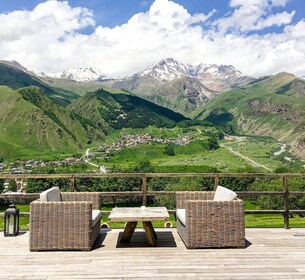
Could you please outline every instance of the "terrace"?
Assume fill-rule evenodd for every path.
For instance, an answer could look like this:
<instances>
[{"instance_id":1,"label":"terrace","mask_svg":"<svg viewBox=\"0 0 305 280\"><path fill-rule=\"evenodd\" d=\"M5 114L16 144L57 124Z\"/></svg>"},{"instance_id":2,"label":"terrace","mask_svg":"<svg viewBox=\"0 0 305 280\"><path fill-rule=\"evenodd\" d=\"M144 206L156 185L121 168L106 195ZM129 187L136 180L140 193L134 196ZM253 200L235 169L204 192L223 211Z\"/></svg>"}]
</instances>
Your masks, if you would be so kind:
<instances>
[{"instance_id":1,"label":"terrace","mask_svg":"<svg viewBox=\"0 0 305 280\"><path fill-rule=\"evenodd\" d=\"M218 185L220 178L225 177L236 177L277 178L281 180L282 192L238 192L238 196L242 198L257 197L261 195L278 196L283 197L283 210L245 210L246 214L252 215L271 214L282 214L284 228L246 228L246 249L204 249L190 250L186 249L175 228L157 228L158 238L157 246L153 248L148 246L144 231L140 229L136 231L130 243L124 244L118 242L123 229L101 229L100 234L91 252L67 251L35 252L29 252L29 231L24 231L16 237L5 237L0 235L1 279L141 279L145 278L192 279L305 279L305 252L304 248L305 240L305 228L290 228L289 223L291 214L304 214L305 210L289 208L289 196L304 196L305 192L289 190L289 181L295 178L305 178L305 174L142 174L93 174L21 175L0 175L7 178L68 178L70 182L70 190L75 191L78 178L97 177L134 177L142 179L142 190L130 192L102 192L100 197L130 197L139 196L143 204L147 204L149 198L158 195L175 195L175 192L161 192L153 191L148 188L149 177L209 177L214 179L214 186ZM0 199L17 200L32 200L38 197L38 194L31 194L9 195L1 194ZM175 209L170 209L169 213L175 213ZM24 217L29 213L22 213Z\"/></svg>"},{"instance_id":2,"label":"terrace","mask_svg":"<svg viewBox=\"0 0 305 280\"><path fill-rule=\"evenodd\" d=\"M121 247L118 243L118 237L120 230L102 230L93 250L89 252L67 251L39 252L30 252L28 248L29 233L27 232L14 238L6 238L0 235L0 254L1 260L0 264L1 272L0 279L124 279L141 279L145 278L156 279L256 279L305 279L305 229L246 229L246 238L248 242L246 249L207 249L187 250L174 229L160 229L158 246L153 248L147 246L144 232L140 232L134 236L129 246Z\"/></svg>"}]
</instances>

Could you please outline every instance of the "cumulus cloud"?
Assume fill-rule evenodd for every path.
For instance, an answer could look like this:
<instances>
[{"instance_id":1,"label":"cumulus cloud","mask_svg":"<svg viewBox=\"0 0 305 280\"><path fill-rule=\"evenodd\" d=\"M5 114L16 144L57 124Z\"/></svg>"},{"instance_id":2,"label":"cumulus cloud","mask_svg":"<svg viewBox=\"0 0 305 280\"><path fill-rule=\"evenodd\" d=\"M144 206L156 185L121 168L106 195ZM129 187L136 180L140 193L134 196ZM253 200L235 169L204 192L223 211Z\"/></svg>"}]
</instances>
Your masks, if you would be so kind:
<instances>
[{"instance_id":1,"label":"cumulus cloud","mask_svg":"<svg viewBox=\"0 0 305 280\"><path fill-rule=\"evenodd\" d=\"M33 71L56 72L69 68L92 66L101 68L106 74L116 76L130 75L145 68L156 61L165 57L173 57L185 63L202 63L231 64L248 75L258 76L276 73L280 71L287 71L301 76L305 75L305 47L304 43L305 31L305 22L301 21L294 25L290 23L295 12L272 12L273 7L284 7L289 0L231 0L229 5L233 8L233 12L225 17L216 19L217 14L214 10L207 14L196 14L192 15L182 6L169 0L155 0L147 12L135 14L125 24L111 28L96 25L92 11L82 7L72 8L67 1L50 0L40 4L30 11L17 11L5 14L0 14L0 59L16 60ZM260 30L274 25L283 27L282 33L256 34L254 30ZM82 29L92 26L94 31L90 34L83 34ZM252 31L251 36L246 32Z\"/></svg>"}]
</instances>

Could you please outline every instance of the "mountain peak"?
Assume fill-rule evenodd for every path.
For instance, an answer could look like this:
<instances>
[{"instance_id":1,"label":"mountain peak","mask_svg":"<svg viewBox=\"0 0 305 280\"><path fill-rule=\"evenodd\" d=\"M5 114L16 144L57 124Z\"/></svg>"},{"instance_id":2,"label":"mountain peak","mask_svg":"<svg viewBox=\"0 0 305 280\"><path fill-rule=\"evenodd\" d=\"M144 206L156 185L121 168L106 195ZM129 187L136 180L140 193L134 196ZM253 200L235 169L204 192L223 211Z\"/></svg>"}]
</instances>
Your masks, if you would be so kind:
<instances>
[{"instance_id":1,"label":"mountain peak","mask_svg":"<svg viewBox=\"0 0 305 280\"><path fill-rule=\"evenodd\" d=\"M252 79L243 74L238 70L231 65L201 64L195 66L188 64L184 64L178 61L173 58L166 58L157 62L143 71L139 72L134 76L141 77L151 77L162 82L167 82L184 77L189 77L198 79L202 84L206 86L210 89L214 91L221 91L229 89L232 85L237 86L240 84L244 84Z\"/></svg>"},{"instance_id":2,"label":"mountain peak","mask_svg":"<svg viewBox=\"0 0 305 280\"><path fill-rule=\"evenodd\" d=\"M84 68L78 68L74 69L70 68L58 73L50 74L47 75L54 78L57 78L68 79L80 82L86 82L91 81L104 80L109 79L102 71L101 69L94 67L86 67Z\"/></svg>"},{"instance_id":3,"label":"mountain peak","mask_svg":"<svg viewBox=\"0 0 305 280\"><path fill-rule=\"evenodd\" d=\"M158 80L163 81L170 81L189 75L188 71L188 67L184 64L179 62L173 58L166 58L157 62L151 66L140 72L136 74L136 76L143 77L145 76L152 77Z\"/></svg>"}]
</instances>

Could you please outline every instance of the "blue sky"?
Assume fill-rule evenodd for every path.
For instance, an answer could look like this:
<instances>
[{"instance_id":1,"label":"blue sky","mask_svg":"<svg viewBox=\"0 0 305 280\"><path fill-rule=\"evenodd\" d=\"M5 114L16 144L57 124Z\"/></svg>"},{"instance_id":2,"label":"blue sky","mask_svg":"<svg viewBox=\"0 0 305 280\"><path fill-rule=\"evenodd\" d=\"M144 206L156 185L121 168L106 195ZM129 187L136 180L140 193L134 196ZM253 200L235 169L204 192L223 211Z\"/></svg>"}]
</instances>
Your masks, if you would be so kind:
<instances>
[{"instance_id":1,"label":"blue sky","mask_svg":"<svg viewBox=\"0 0 305 280\"><path fill-rule=\"evenodd\" d=\"M231 64L246 74L257 76L272 74L282 71L290 72L305 77L305 0L299 0L141 0L72 0L68 1L52 0L47 1L29 0L15 0L13 1L0 1L0 59L17 60L28 68L35 71L55 72L70 68L92 66L100 68L108 75L128 75L138 71L165 57L173 57L185 63L197 64L202 63Z\"/></svg>"},{"instance_id":2,"label":"blue sky","mask_svg":"<svg viewBox=\"0 0 305 280\"><path fill-rule=\"evenodd\" d=\"M103 26L112 27L126 23L131 16L137 13L146 12L154 0L69 0L69 4L74 7L86 7L92 10L97 24ZM214 9L218 10L214 17L221 17L226 14L232 12L233 8L230 8L228 0L175 0L174 2L181 4L184 7L192 14L199 13L208 13ZM12 1L5 1L5 3L1 3L0 12L9 12L22 9L31 10L41 3L46 1L34 0L14 0ZM305 17L305 0L292 0L287 3L286 7L275 8L274 11L291 11L295 10L296 12L292 22L295 23ZM274 27L264 32L277 31L277 28Z\"/></svg>"}]
</instances>

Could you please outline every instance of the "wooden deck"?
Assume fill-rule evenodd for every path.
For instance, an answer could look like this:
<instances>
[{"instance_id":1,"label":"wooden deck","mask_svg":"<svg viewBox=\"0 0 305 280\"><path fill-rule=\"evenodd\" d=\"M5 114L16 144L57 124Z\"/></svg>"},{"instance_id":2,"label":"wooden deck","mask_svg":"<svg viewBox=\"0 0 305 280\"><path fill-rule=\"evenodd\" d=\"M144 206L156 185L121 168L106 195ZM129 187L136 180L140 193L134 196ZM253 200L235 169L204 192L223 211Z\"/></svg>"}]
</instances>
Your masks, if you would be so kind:
<instances>
[{"instance_id":1,"label":"wooden deck","mask_svg":"<svg viewBox=\"0 0 305 280\"><path fill-rule=\"evenodd\" d=\"M144 231L137 231L132 238L131 243L122 245L118 243L118 239L121 234L122 230L102 230L93 250L89 252L70 251L46 252L30 252L28 248L29 233L26 232L16 237L4 237L1 231L0 236L0 279L10 280L17 279L117 279L185 279L296 279L305 279L305 229L246 229L247 247L243 249L207 249L187 250L174 229L156 229L159 238L157 247L148 247Z\"/></svg>"}]
</instances>

